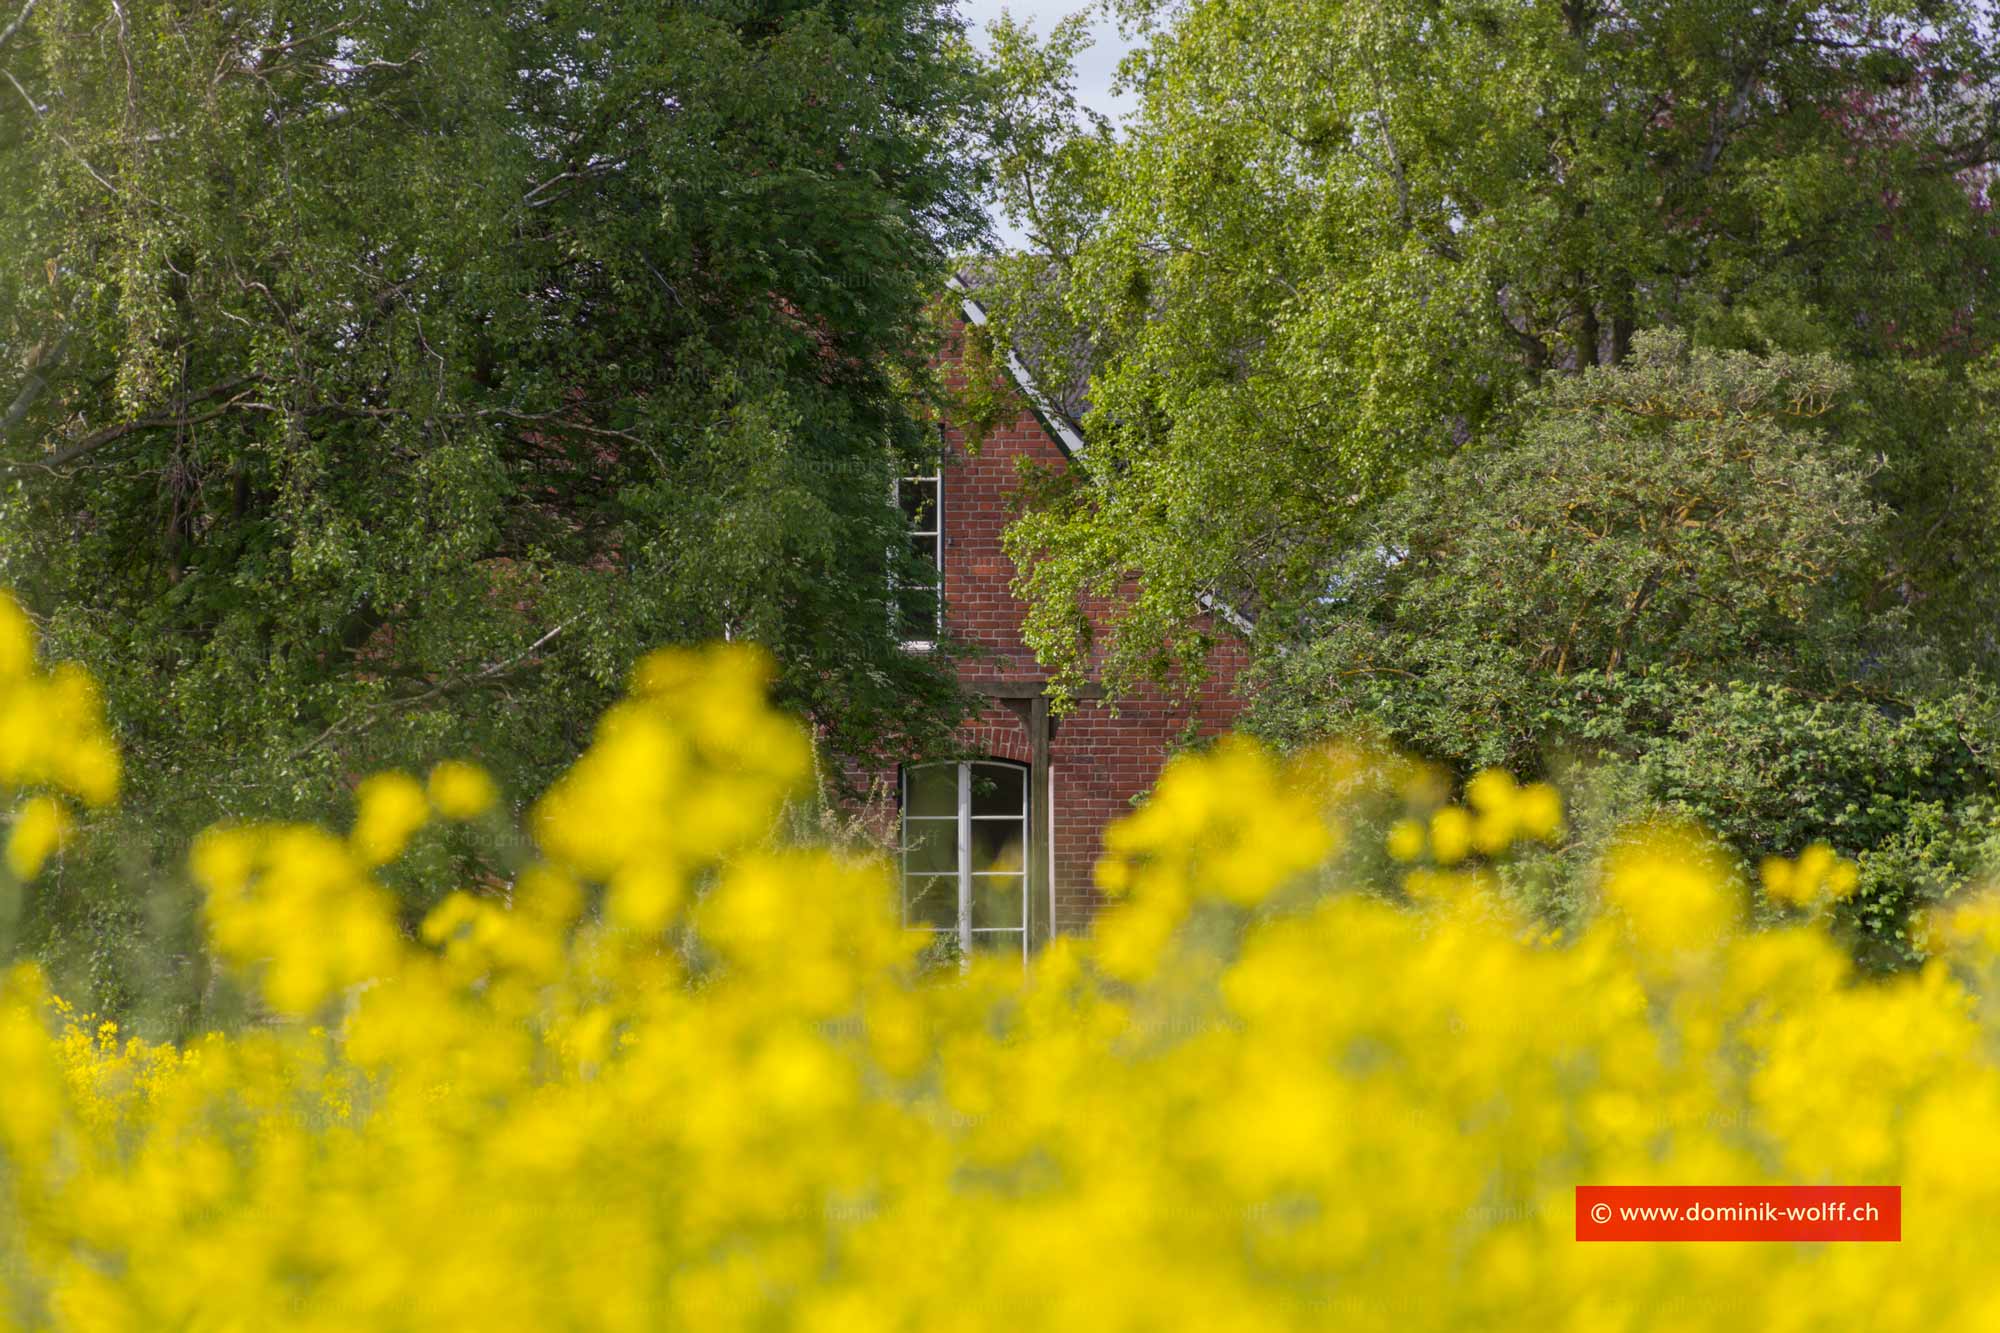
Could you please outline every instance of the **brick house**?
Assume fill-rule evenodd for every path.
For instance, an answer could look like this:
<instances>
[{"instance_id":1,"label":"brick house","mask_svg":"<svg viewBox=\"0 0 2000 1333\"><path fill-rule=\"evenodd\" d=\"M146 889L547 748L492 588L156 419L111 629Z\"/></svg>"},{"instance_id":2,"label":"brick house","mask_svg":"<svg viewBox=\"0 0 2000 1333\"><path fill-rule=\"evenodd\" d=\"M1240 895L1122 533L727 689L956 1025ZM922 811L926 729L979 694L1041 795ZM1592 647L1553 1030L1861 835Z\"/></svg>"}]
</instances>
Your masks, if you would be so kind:
<instances>
[{"instance_id":1,"label":"brick house","mask_svg":"<svg viewBox=\"0 0 2000 1333\"><path fill-rule=\"evenodd\" d=\"M851 776L895 803L905 924L957 936L963 948L1031 951L1055 932L1085 930L1100 903L1092 877L1105 829L1153 785L1172 749L1189 735L1208 738L1230 729L1242 707L1234 688L1247 654L1235 634L1220 635L1198 696L1182 704L1154 686L1121 697L1115 711L1088 693L1066 716L1051 717L1045 692L1048 679L1021 635L1026 606L1010 591L1017 569L1001 548L1021 459L1059 468L1087 467L1087 452L1071 410L1044 393L1021 358L1007 356L1019 406L1012 416L984 431L976 452L961 429L946 421L940 473L903 480L898 491L917 547L941 572L940 627L975 650L960 661L960 679L984 701L978 716L958 729L962 759L852 770ZM959 302L942 369L962 387L964 326L987 322L976 297L955 282ZM904 630L910 651L925 651L930 635L919 623Z\"/></svg>"}]
</instances>

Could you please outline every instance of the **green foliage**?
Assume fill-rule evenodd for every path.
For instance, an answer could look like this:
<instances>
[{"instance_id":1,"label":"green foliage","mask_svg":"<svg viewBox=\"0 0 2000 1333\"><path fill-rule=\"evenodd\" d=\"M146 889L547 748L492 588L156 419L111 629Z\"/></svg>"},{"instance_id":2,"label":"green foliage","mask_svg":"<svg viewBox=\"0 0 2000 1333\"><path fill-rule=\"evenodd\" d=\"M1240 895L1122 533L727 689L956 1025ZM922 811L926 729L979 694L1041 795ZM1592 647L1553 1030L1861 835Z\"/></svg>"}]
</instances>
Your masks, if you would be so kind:
<instances>
[{"instance_id":1,"label":"green foliage","mask_svg":"<svg viewBox=\"0 0 2000 1333\"><path fill-rule=\"evenodd\" d=\"M1861 890L1846 910L1862 956L1884 966L1914 956L1903 930L1912 908L1963 882L1984 857L2000 796L2000 716L1986 687L1944 674L1901 606L1872 609L1888 517L1867 495L1868 463L1846 438L1868 427L1848 410L1852 393L1827 359L1700 352L1667 335L1639 334L1627 364L1555 380L1519 405L1507 445L1464 453L1423 470L1368 515L1361 540L1318 598L1293 608L1284 632L1301 647L1267 660L1255 727L1292 745L1342 731L1377 731L1464 772L1485 765L1566 770L1595 796L1577 801L1578 828L1563 865L1534 867L1530 898L1559 918L1582 902L1573 883L1625 821L1650 812L1696 818L1746 853L1794 853L1820 839L1860 860Z\"/></svg>"},{"instance_id":2,"label":"green foliage","mask_svg":"<svg viewBox=\"0 0 2000 1333\"><path fill-rule=\"evenodd\" d=\"M839 750L942 735L963 704L944 662L899 651L890 628L888 552L903 550L888 483L937 447L914 409L929 392L927 302L940 287L946 254L983 228L966 128L980 88L958 20L935 1L378 5L365 0L288 0L258 5L45 0L1 48L0 175L14 185L0 214L0 573L39 617L54 652L88 661L104 683L135 775L127 810L178 861L177 835L219 808L237 816L325 811L358 771L468 752L488 761L512 792L534 790L577 751L632 660L654 643L729 637L767 643L781 660L781 696Z\"/></svg>"},{"instance_id":3,"label":"green foliage","mask_svg":"<svg viewBox=\"0 0 2000 1333\"><path fill-rule=\"evenodd\" d=\"M1985 7L1966 3L1752 3L1748 0L1413 5L1364 0L1127 0L1116 7L1143 37L1124 71L1139 108L1114 143L1059 95L1073 38L1003 44L1009 124L1031 125L1002 144L1003 201L1046 262L1020 265L992 301L1004 326L1063 321L1091 342L1090 492L1030 517L1014 530L1037 650L1074 684L1101 653L1106 685L1197 661L1195 593L1211 593L1253 617L1315 594L1368 511L1425 461L1490 441L1514 401L1545 379L1627 359L1640 328L1676 327L1704 346L1833 355L1851 367L1855 412L1869 414L1870 497L1885 508L1896 594L1962 659L1991 651L1996 565L1982 527L1995 495L1992 434L1970 399L2000 325L1988 292L2000 245L1987 213L2000 53ZM1108 643L1093 643L1079 604L1140 577Z\"/></svg>"},{"instance_id":4,"label":"green foliage","mask_svg":"<svg viewBox=\"0 0 2000 1333\"><path fill-rule=\"evenodd\" d=\"M1280 666L1291 677L1308 668L1343 685L1336 695L1367 711L1408 708L1420 747L1480 764L1518 766L1540 757L1540 713L1629 676L1667 671L1692 682L1771 678L1824 689L1862 669L1864 654L1892 645L1901 614L1867 617L1857 608L1882 510L1868 500L1860 455L1818 428L1842 391L1843 379L1829 360L1693 352L1671 335L1642 335L1628 364L1555 380L1521 407L1518 439L1505 446L1467 451L1414 473L1403 490L1369 511L1352 550L1326 574L1321 589L1269 618L1276 634L1310 647Z\"/></svg>"}]
</instances>

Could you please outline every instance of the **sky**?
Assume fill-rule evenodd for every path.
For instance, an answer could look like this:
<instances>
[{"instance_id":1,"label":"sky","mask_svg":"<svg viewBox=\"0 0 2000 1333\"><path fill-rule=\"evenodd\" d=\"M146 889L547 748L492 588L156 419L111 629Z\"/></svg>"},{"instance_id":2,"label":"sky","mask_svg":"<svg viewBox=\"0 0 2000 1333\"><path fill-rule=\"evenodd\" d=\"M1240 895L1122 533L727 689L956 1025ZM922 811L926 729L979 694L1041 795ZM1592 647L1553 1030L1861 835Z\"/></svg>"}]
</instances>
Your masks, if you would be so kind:
<instances>
[{"instance_id":1,"label":"sky","mask_svg":"<svg viewBox=\"0 0 2000 1333\"><path fill-rule=\"evenodd\" d=\"M1111 83L1118 61L1129 47L1120 37L1114 20L1100 13L1093 25L1094 44L1078 65L1077 95L1084 104L1115 119L1118 113L1130 107L1130 99L1112 96ZM983 33L986 25L1005 12L1029 22L1036 34L1044 37L1059 19L1087 7L1087 0L960 0L959 8L971 28L976 41L984 49Z\"/></svg>"},{"instance_id":2,"label":"sky","mask_svg":"<svg viewBox=\"0 0 2000 1333\"><path fill-rule=\"evenodd\" d=\"M1132 98L1112 95L1111 86L1118 62L1130 45L1120 38L1115 20L1100 13L1092 27L1094 43L1078 62L1076 90L1078 101L1116 121L1132 104ZM984 33L986 25L1005 12L1030 24L1036 35L1045 37L1056 21L1087 6L1087 0L960 0L959 8L980 48L985 50ZM1019 248L1024 239L996 214L994 221L1004 245Z\"/></svg>"}]
</instances>

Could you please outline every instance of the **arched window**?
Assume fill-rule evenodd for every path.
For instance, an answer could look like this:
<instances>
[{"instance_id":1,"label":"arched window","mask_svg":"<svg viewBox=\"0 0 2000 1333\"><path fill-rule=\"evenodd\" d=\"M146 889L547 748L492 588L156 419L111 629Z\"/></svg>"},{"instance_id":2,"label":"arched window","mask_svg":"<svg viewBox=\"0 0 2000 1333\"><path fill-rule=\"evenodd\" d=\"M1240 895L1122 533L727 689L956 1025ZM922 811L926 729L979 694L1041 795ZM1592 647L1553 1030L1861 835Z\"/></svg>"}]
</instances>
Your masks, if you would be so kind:
<instances>
[{"instance_id":1,"label":"arched window","mask_svg":"<svg viewBox=\"0 0 2000 1333\"><path fill-rule=\"evenodd\" d=\"M902 850L903 913L905 926L955 936L963 950L1011 951L1026 957L1027 943L1029 819L1030 813L1028 767L1013 762L984 760L936 763L902 770L903 843Z\"/></svg>"}]
</instances>

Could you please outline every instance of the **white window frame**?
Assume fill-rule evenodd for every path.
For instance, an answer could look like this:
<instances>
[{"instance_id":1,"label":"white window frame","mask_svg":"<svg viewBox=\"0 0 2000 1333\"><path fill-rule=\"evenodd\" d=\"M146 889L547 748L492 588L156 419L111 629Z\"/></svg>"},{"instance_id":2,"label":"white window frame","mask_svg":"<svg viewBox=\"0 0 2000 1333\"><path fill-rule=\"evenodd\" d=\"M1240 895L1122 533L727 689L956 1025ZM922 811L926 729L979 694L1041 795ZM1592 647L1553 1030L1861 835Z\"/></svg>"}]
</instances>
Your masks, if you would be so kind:
<instances>
[{"instance_id":1,"label":"white window frame","mask_svg":"<svg viewBox=\"0 0 2000 1333\"><path fill-rule=\"evenodd\" d=\"M942 467L932 473L898 477L892 484L892 501L900 513L902 509L902 487L909 483L928 483L932 486L933 506L929 529L910 528L905 535L910 538L928 537L932 539L935 556L936 580L934 603L935 632L928 638L902 638L901 610L894 598L895 588L892 576L891 616L902 647L915 653L935 649L943 631L944 605L944 538Z\"/></svg>"},{"instance_id":2,"label":"white window frame","mask_svg":"<svg viewBox=\"0 0 2000 1333\"><path fill-rule=\"evenodd\" d=\"M1032 767L1012 761L993 759L974 759L904 766L899 777L902 838L899 847L899 899L903 926L942 935L956 935L962 956L972 955L975 936L1018 935L1024 964L1029 950L1030 895L1033 891L1031 855L1033 847L1034 787ZM912 924L909 918L909 832L912 821L935 824L956 821L955 861L958 892L955 931L924 923ZM972 867L972 825L979 822L1017 822L1020 828L1021 854L1019 871L975 873ZM1020 881L1021 919L1019 925L975 927L972 923L972 903L975 878L997 878L1016 875ZM1021 808L1017 813L978 815L972 813L973 770L982 766L1005 769L1020 776ZM955 815L911 816L909 788L913 773L947 767L956 769L957 810ZM924 871L924 877L937 876L946 872Z\"/></svg>"}]
</instances>

